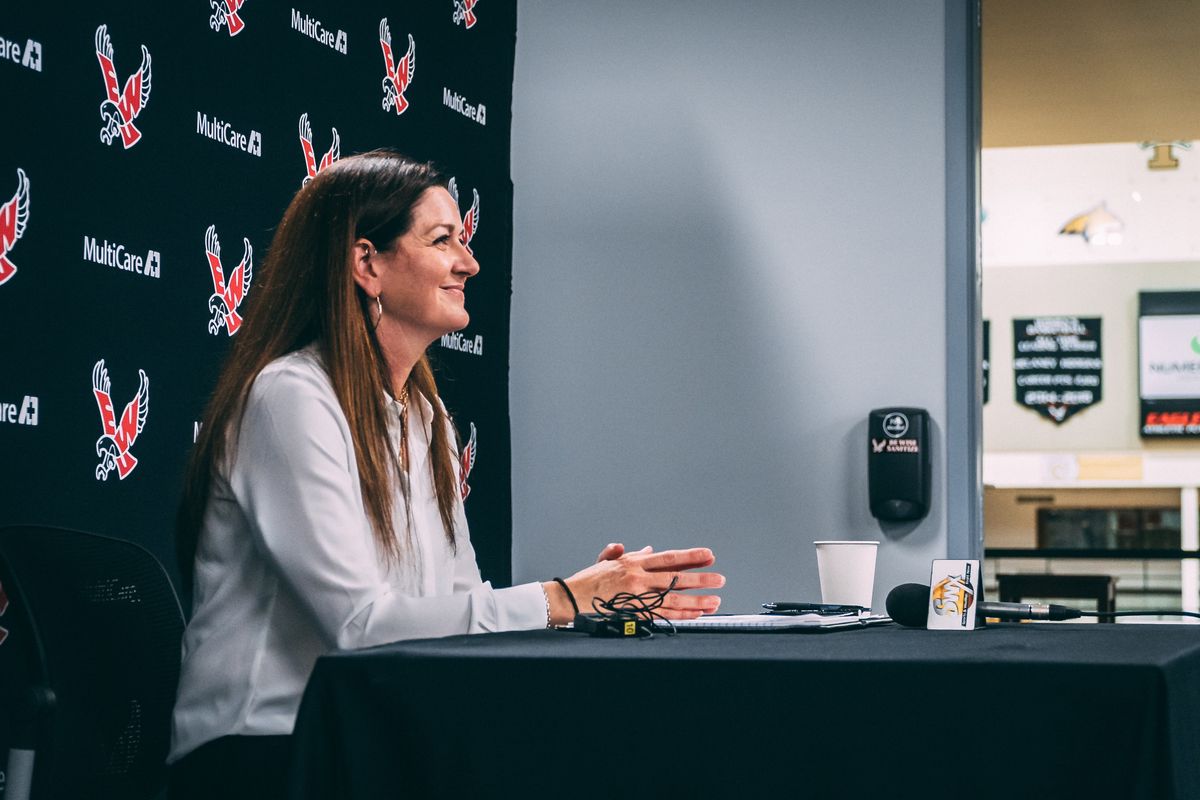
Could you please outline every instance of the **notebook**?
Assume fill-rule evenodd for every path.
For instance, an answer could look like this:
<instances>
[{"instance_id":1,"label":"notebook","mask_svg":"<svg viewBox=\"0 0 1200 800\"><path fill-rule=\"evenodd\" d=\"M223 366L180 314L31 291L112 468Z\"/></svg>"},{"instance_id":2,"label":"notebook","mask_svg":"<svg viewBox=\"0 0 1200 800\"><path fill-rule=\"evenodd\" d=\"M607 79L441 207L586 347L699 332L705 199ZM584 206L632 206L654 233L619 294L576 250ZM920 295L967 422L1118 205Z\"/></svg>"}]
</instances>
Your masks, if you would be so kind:
<instances>
[{"instance_id":1,"label":"notebook","mask_svg":"<svg viewBox=\"0 0 1200 800\"><path fill-rule=\"evenodd\" d=\"M854 629L891 622L891 618L883 615L830 615L810 614L792 615L752 614L742 615L731 614L705 616L690 620L672 620L676 630L682 632L698 631L707 632L744 632L759 633L824 632L837 630Z\"/></svg>"}]
</instances>

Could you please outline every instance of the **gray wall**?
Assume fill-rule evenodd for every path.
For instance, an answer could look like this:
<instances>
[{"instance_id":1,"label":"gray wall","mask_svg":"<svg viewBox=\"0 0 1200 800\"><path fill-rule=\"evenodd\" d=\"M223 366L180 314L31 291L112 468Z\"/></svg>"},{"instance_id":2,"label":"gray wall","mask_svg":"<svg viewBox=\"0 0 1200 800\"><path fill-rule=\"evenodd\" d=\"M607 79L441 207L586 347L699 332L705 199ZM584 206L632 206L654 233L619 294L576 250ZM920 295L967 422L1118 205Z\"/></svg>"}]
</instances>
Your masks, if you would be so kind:
<instances>
[{"instance_id":1,"label":"gray wall","mask_svg":"<svg viewBox=\"0 0 1200 800\"><path fill-rule=\"evenodd\" d=\"M896 582L928 579L929 561L957 548L947 531L946 465L947 415L947 139L947 10L943 2L522 2L519 7L513 130L515 205L511 394L513 447L514 581L542 579L582 567L609 540L637 547L712 546L728 579L722 611L751 611L767 599L813 599L819 596L813 539L883 539L876 579L876 606ZM872 407L898 404L926 407L935 422L933 512L919 524L883 530L868 512L866 496L866 415ZM954 312L951 326L967 326L970 315Z\"/></svg>"}]
</instances>

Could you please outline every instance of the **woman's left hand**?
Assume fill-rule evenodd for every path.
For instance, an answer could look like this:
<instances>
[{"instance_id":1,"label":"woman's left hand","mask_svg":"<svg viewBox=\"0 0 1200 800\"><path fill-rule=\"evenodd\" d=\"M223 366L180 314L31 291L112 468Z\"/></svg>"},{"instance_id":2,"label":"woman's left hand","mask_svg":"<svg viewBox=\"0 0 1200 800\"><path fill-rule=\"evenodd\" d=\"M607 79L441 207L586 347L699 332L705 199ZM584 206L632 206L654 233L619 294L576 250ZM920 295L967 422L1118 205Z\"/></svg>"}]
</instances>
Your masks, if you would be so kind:
<instances>
[{"instance_id":1,"label":"woman's left hand","mask_svg":"<svg viewBox=\"0 0 1200 800\"><path fill-rule=\"evenodd\" d=\"M711 566L715 559L709 548L695 548L655 552L649 546L632 553L626 553L623 544L611 543L603 549L596 563L565 579L582 612L589 614L593 598L611 598L622 592L638 594L668 590L658 611L662 616L673 619L687 619L717 612L721 598L712 594L687 594L687 590L717 589L725 584L725 577L719 573L693 571ZM573 619L574 611L566 594L556 582L545 582L542 586L550 606L551 624L562 624Z\"/></svg>"},{"instance_id":2,"label":"woman's left hand","mask_svg":"<svg viewBox=\"0 0 1200 800\"><path fill-rule=\"evenodd\" d=\"M600 553L597 559L596 563L620 558L626 552L623 543L609 543ZM646 546L639 552L646 553L650 553L654 549L650 546Z\"/></svg>"}]
</instances>

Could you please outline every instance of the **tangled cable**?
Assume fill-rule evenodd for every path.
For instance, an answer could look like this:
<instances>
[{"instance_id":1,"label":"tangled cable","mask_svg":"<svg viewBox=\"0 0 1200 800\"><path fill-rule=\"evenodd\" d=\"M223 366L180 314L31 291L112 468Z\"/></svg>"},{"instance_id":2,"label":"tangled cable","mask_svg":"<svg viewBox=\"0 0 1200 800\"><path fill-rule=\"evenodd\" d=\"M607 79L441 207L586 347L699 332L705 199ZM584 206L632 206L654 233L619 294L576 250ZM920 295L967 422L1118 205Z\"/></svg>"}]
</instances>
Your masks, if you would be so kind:
<instances>
[{"instance_id":1,"label":"tangled cable","mask_svg":"<svg viewBox=\"0 0 1200 800\"><path fill-rule=\"evenodd\" d=\"M647 627L639 627L639 638L652 638L656 629L669 635L676 635L676 629L672 622L657 611L664 604L666 596L675 588L678 579L677 575L671 581L667 588L661 591L650 590L639 594L628 592L621 592L606 600L596 597L592 598L592 607L596 614L612 622L626 622L630 621L646 623Z\"/></svg>"}]
</instances>

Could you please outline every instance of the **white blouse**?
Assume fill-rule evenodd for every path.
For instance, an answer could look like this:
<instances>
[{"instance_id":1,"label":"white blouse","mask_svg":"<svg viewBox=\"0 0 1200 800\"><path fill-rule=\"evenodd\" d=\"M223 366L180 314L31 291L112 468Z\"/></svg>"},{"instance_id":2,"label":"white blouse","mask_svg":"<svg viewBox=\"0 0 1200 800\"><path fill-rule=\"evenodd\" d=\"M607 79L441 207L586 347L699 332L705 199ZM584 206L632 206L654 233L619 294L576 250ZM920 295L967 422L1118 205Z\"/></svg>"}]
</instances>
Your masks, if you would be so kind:
<instances>
[{"instance_id":1,"label":"white blouse","mask_svg":"<svg viewBox=\"0 0 1200 800\"><path fill-rule=\"evenodd\" d=\"M407 533L404 498L397 486L393 515L403 555L401 566L388 568L381 560L363 504L350 429L318 356L310 347L275 360L257 376L248 395L231 469L219 469L213 483L195 558L194 613L184 633L182 670L173 718L170 763L208 741L226 735L291 734L306 682L317 657L335 648L353 649L406 639L467 633L542 628L546 623L546 598L538 582L496 590L480 579L461 501L456 506L456 552L449 547L437 505L430 462L432 408L422 397L411 402L408 431L411 514ZM400 404L389 398L389 430L399 440Z\"/></svg>"}]
</instances>

